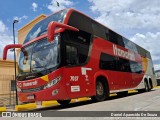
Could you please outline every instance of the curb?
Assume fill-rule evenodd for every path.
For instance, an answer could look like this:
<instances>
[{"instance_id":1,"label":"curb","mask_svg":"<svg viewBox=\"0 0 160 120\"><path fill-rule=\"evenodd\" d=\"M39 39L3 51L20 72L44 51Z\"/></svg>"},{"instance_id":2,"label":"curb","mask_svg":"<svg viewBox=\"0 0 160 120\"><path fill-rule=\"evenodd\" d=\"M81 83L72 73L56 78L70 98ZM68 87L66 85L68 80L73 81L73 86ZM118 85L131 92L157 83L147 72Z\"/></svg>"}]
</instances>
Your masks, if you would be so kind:
<instances>
[{"instance_id":1,"label":"curb","mask_svg":"<svg viewBox=\"0 0 160 120\"><path fill-rule=\"evenodd\" d=\"M55 106L59 105L57 101L43 101L42 103L42 107L46 107Z\"/></svg>"},{"instance_id":2,"label":"curb","mask_svg":"<svg viewBox=\"0 0 160 120\"><path fill-rule=\"evenodd\" d=\"M28 104L20 105L16 105L15 107L15 111L20 111L29 110L36 109L36 105L37 107L36 103L30 103Z\"/></svg>"},{"instance_id":3,"label":"curb","mask_svg":"<svg viewBox=\"0 0 160 120\"><path fill-rule=\"evenodd\" d=\"M139 91L136 90L129 90L128 93L135 93Z\"/></svg>"},{"instance_id":4,"label":"curb","mask_svg":"<svg viewBox=\"0 0 160 120\"><path fill-rule=\"evenodd\" d=\"M10 108L10 111L16 111L16 112L20 111L24 111L35 110L41 108L50 107L54 106L58 106L60 104L56 101L54 100L52 101L44 101L37 103L39 102L35 103L31 103L19 105L17 105L14 107L16 108L11 110ZM83 98L73 99L72 98L71 103L79 102L83 101L90 100L90 98L86 97ZM0 112L4 112L9 111L5 108L7 107L0 107Z\"/></svg>"},{"instance_id":5,"label":"curb","mask_svg":"<svg viewBox=\"0 0 160 120\"><path fill-rule=\"evenodd\" d=\"M6 110L7 112L6 107L0 107L0 112L6 112Z\"/></svg>"}]
</instances>

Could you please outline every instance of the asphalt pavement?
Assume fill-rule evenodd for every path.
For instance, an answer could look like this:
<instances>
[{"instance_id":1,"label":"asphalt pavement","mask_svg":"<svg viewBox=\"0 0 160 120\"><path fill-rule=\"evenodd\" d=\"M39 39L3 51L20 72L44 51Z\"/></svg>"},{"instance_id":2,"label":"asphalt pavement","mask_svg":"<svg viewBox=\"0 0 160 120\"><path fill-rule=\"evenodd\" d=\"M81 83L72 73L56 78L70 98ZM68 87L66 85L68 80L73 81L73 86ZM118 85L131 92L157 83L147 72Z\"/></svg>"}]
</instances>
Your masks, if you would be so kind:
<instances>
[{"instance_id":1,"label":"asphalt pavement","mask_svg":"<svg viewBox=\"0 0 160 120\"><path fill-rule=\"evenodd\" d=\"M108 100L101 102L95 103L91 103L93 102L84 105L69 107L71 108L59 109L59 111L160 111L160 89L153 89L152 91L143 93L132 93L127 96L123 97L114 96L109 98Z\"/></svg>"}]
</instances>

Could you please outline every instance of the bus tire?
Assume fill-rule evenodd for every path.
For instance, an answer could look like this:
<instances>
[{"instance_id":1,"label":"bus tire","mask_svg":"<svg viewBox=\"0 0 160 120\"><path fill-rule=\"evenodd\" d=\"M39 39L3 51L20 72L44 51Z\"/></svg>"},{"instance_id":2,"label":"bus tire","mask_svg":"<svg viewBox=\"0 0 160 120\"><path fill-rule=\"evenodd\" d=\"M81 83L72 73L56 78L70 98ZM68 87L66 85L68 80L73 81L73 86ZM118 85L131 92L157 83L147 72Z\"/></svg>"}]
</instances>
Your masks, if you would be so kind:
<instances>
[{"instance_id":1,"label":"bus tire","mask_svg":"<svg viewBox=\"0 0 160 120\"><path fill-rule=\"evenodd\" d=\"M129 91L122 91L124 92L121 92L115 93L119 96L127 96L128 92Z\"/></svg>"},{"instance_id":2,"label":"bus tire","mask_svg":"<svg viewBox=\"0 0 160 120\"><path fill-rule=\"evenodd\" d=\"M137 91L141 93L144 92L148 92L149 90L149 86L146 78L144 81L144 87L146 88L142 89L140 89Z\"/></svg>"},{"instance_id":3,"label":"bus tire","mask_svg":"<svg viewBox=\"0 0 160 120\"><path fill-rule=\"evenodd\" d=\"M145 87L145 92L146 92L150 91L149 86L147 81L146 79L144 83Z\"/></svg>"},{"instance_id":4,"label":"bus tire","mask_svg":"<svg viewBox=\"0 0 160 120\"><path fill-rule=\"evenodd\" d=\"M57 102L61 105L68 105L69 104L71 100L57 100Z\"/></svg>"},{"instance_id":5,"label":"bus tire","mask_svg":"<svg viewBox=\"0 0 160 120\"><path fill-rule=\"evenodd\" d=\"M153 89L153 86L152 81L153 80L149 79L149 84L148 82L149 90Z\"/></svg>"},{"instance_id":6,"label":"bus tire","mask_svg":"<svg viewBox=\"0 0 160 120\"><path fill-rule=\"evenodd\" d=\"M99 102L104 101L107 97L108 95L109 97L109 91L107 83L105 78L101 77L103 78L97 80L96 83L96 95L90 98L94 101L97 102Z\"/></svg>"}]
</instances>

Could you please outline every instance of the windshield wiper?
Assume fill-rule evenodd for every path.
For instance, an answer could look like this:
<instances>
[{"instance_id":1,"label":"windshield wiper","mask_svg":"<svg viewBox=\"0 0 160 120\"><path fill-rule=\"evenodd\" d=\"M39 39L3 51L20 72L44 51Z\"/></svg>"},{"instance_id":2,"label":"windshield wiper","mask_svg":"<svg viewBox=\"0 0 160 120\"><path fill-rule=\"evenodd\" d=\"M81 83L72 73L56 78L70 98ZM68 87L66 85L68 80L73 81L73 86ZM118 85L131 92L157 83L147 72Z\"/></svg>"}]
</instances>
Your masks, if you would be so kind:
<instances>
[{"instance_id":1,"label":"windshield wiper","mask_svg":"<svg viewBox=\"0 0 160 120\"><path fill-rule=\"evenodd\" d=\"M47 64L43 66L38 66L33 68L32 67L31 72L38 72L36 68L42 68L43 70L38 71L40 72L44 70L47 72L50 71L48 72L53 72L51 70L47 68L47 65L49 64ZM34 68L36 69L34 70L33 71Z\"/></svg>"},{"instance_id":2,"label":"windshield wiper","mask_svg":"<svg viewBox=\"0 0 160 120\"><path fill-rule=\"evenodd\" d=\"M42 68L46 70L47 69L46 66L47 65L43 66L37 66L32 68L31 71L36 71L38 70L35 68ZM35 69L36 70L34 70L34 69Z\"/></svg>"}]
</instances>

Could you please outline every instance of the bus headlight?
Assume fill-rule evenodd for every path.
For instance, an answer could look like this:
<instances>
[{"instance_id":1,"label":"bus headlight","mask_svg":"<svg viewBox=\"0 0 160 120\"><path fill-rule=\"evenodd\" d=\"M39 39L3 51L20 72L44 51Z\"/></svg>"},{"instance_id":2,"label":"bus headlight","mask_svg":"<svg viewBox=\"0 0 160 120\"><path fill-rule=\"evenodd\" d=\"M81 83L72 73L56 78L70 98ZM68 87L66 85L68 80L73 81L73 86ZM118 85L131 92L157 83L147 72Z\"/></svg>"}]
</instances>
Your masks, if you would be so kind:
<instances>
[{"instance_id":1,"label":"bus headlight","mask_svg":"<svg viewBox=\"0 0 160 120\"><path fill-rule=\"evenodd\" d=\"M62 77L60 76L50 81L45 85L44 84L44 88L42 89L46 89L51 87L56 84L60 81Z\"/></svg>"}]
</instances>

